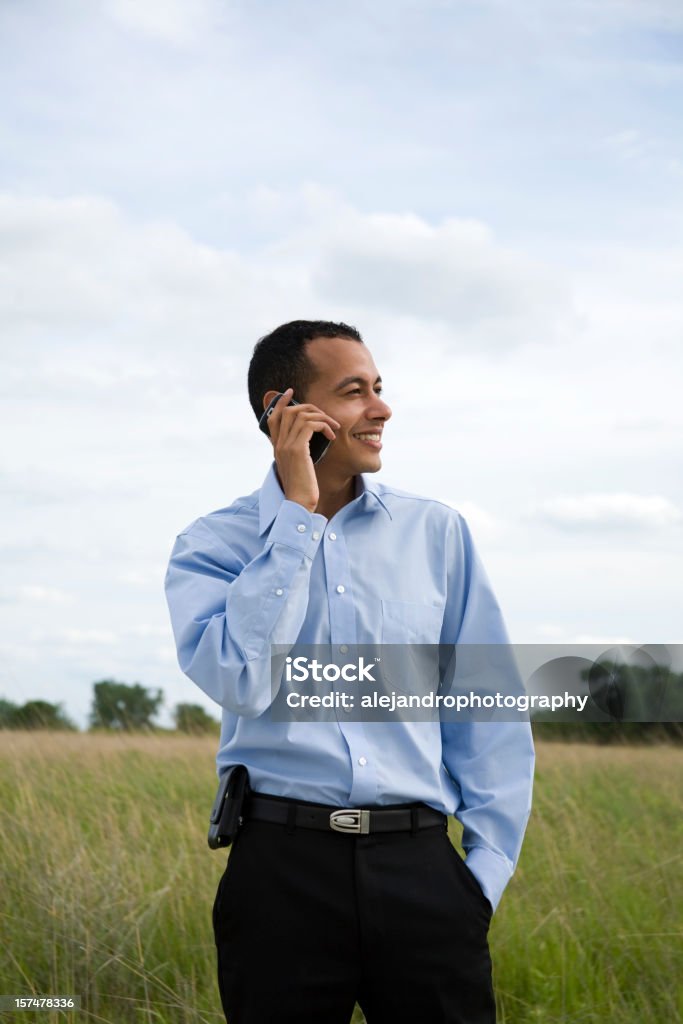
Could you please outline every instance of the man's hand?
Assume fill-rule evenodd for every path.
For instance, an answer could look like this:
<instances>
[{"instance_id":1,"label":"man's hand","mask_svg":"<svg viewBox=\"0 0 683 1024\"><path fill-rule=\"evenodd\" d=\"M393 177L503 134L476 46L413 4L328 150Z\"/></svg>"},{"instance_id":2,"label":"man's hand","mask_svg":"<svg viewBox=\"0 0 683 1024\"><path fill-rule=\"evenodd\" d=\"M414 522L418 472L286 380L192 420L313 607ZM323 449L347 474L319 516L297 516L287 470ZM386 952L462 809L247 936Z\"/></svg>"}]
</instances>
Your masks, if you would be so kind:
<instances>
[{"instance_id":1,"label":"man's hand","mask_svg":"<svg viewBox=\"0 0 683 1024\"><path fill-rule=\"evenodd\" d=\"M336 436L333 428L340 428L339 423L312 404L305 403L294 406L288 405L293 395L293 388L288 388L278 402L268 420L268 426L274 446L274 455L281 484L286 498L303 506L314 513L319 500L319 490L314 465L310 455L309 443L314 431L320 431L333 442Z\"/></svg>"}]
</instances>

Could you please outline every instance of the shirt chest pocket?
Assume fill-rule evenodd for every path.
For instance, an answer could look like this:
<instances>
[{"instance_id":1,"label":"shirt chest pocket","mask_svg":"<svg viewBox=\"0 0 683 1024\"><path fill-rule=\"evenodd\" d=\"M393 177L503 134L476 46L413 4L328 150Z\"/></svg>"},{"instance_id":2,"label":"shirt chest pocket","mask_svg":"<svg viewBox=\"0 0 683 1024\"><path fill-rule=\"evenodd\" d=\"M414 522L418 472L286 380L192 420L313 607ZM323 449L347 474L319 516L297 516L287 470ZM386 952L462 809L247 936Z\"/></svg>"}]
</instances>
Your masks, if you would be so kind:
<instances>
[{"instance_id":1,"label":"shirt chest pocket","mask_svg":"<svg viewBox=\"0 0 683 1024\"><path fill-rule=\"evenodd\" d=\"M385 644L439 644L443 618L443 610L440 606L417 603L383 599L381 603L382 607L382 618L381 641Z\"/></svg>"}]
</instances>

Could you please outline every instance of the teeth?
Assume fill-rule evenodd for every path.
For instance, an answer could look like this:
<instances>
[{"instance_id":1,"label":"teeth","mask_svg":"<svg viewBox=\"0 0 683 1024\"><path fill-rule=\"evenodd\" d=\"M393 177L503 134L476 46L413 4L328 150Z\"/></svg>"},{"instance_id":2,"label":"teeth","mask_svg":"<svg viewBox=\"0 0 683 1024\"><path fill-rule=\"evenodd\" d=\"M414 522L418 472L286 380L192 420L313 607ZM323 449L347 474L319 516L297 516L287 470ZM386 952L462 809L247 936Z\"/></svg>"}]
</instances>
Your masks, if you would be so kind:
<instances>
[{"instance_id":1,"label":"teeth","mask_svg":"<svg viewBox=\"0 0 683 1024\"><path fill-rule=\"evenodd\" d=\"M356 438L365 440L380 441L380 434L371 434L358 434L354 435Z\"/></svg>"}]
</instances>

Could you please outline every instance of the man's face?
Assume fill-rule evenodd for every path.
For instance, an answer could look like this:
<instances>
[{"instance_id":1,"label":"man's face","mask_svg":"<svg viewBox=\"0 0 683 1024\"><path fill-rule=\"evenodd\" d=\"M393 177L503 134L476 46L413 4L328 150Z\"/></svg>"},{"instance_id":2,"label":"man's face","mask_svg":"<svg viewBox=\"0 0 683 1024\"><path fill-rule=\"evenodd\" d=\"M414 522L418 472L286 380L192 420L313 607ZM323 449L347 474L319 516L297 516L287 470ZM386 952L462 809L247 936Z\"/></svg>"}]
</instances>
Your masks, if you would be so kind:
<instances>
[{"instance_id":1,"label":"man's face","mask_svg":"<svg viewBox=\"0 0 683 1024\"><path fill-rule=\"evenodd\" d=\"M381 467L380 451L384 424L391 416L391 410L381 397L381 380L369 350L364 344L349 338L317 338L307 343L306 354L314 370L315 377L302 400L313 404L342 424L336 432L336 438L317 468L323 470L325 474L336 471L344 475L378 471Z\"/></svg>"}]
</instances>

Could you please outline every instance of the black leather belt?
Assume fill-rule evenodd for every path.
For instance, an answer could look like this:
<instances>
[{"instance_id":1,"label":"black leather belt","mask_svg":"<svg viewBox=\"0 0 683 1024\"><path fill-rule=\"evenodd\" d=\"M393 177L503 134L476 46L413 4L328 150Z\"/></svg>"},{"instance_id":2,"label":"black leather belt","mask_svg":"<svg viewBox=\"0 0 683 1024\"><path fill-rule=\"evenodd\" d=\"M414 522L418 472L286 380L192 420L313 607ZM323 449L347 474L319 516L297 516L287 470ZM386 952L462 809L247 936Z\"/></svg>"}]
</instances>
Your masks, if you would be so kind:
<instances>
[{"instance_id":1,"label":"black leather belt","mask_svg":"<svg viewBox=\"0 0 683 1024\"><path fill-rule=\"evenodd\" d=\"M413 831L423 828L447 825L445 815L423 804L394 807L365 809L359 808L337 808L326 805L294 801L283 798L273 798L252 793L245 814L245 820L253 819L295 827L362 835L382 832Z\"/></svg>"}]
</instances>

